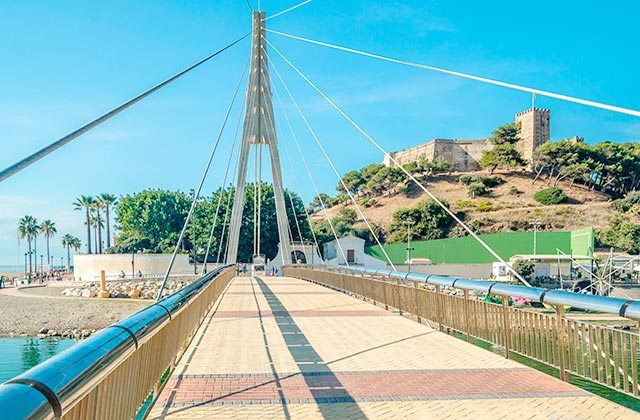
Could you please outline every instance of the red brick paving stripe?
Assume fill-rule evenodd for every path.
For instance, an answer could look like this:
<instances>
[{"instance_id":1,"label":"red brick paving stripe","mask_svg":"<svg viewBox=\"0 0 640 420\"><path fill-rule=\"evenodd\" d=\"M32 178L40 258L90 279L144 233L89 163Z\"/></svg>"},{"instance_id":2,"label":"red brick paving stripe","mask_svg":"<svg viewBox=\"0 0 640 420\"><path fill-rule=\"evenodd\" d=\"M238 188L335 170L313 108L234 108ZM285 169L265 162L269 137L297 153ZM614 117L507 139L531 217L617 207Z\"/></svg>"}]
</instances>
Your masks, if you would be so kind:
<instances>
[{"instance_id":1,"label":"red brick paving stripe","mask_svg":"<svg viewBox=\"0 0 640 420\"><path fill-rule=\"evenodd\" d=\"M246 292L226 292L225 295L257 295L268 296L291 295L319 295L324 294L328 295L331 294L335 294L335 292L326 292L322 291L312 292L287 292L269 293L255 292L250 291Z\"/></svg>"},{"instance_id":2,"label":"red brick paving stripe","mask_svg":"<svg viewBox=\"0 0 640 420\"><path fill-rule=\"evenodd\" d=\"M339 401L386 400L403 400L498 398L516 398L563 397L589 394L569 384L534 370L526 369L446 370L351 372L296 374L283 374L278 381L271 375L189 378L170 378L158 400L168 405L221 403L227 401L252 403L269 401L278 402L282 399L309 402L335 399Z\"/></svg>"},{"instance_id":3,"label":"red brick paving stripe","mask_svg":"<svg viewBox=\"0 0 640 420\"><path fill-rule=\"evenodd\" d=\"M255 311L218 311L212 315L216 318L255 318L260 316L265 317L272 317L277 316L281 317L285 316L298 317L369 317L373 316L377 317L384 316L397 316L399 315L387 311L379 310L342 310L338 311L332 310L302 310L280 311L270 311L266 310L261 312Z\"/></svg>"}]
</instances>

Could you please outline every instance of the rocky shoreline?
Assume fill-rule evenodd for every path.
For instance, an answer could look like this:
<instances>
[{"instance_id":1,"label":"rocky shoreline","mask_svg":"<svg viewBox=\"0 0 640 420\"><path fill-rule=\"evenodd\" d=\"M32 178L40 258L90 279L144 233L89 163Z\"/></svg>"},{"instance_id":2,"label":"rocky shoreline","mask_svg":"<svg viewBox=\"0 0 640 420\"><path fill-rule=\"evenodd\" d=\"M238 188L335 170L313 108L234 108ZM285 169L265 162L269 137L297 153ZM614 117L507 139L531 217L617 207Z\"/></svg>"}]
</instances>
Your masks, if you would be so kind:
<instances>
[{"instance_id":1,"label":"rocky shoreline","mask_svg":"<svg viewBox=\"0 0 640 420\"><path fill-rule=\"evenodd\" d=\"M162 282L161 280L142 280L111 280L107 282L107 290L112 298L116 298L125 299L129 298L134 299L155 299ZM100 282L88 282L77 286L65 288L62 292L62 296L72 297L95 298L100 291ZM167 296L181 289L185 286L193 281L196 277L184 277L177 279L168 279L163 295Z\"/></svg>"}]
</instances>

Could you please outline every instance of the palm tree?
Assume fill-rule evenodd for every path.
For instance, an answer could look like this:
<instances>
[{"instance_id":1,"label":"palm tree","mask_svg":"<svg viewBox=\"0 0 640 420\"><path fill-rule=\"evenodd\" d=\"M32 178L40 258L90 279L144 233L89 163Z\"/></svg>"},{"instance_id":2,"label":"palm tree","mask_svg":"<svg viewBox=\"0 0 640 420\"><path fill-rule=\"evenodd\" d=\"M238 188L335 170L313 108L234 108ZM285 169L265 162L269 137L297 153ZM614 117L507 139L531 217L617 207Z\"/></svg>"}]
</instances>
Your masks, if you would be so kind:
<instances>
[{"instance_id":1,"label":"palm tree","mask_svg":"<svg viewBox=\"0 0 640 420\"><path fill-rule=\"evenodd\" d=\"M101 239L102 235L101 232L104 227L104 223L101 217L100 213L99 208L94 208L90 220L91 226L93 227L94 231L95 249L97 253L102 253L102 248Z\"/></svg>"},{"instance_id":2,"label":"palm tree","mask_svg":"<svg viewBox=\"0 0 640 420\"><path fill-rule=\"evenodd\" d=\"M69 234L65 234L62 238L62 245L66 248L67 252L67 270L71 269L70 268L70 249L73 248L77 252L81 245L80 239L74 236Z\"/></svg>"},{"instance_id":3,"label":"palm tree","mask_svg":"<svg viewBox=\"0 0 640 420\"><path fill-rule=\"evenodd\" d=\"M116 204L117 197L114 195L106 193L102 193L98 198L99 201L102 205L102 207L105 211L106 220L106 224L107 248L112 246L111 245L110 218L110 208Z\"/></svg>"},{"instance_id":4,"label":"palm tree","mask_svg":"<svg viewBox=\"0 0 640 420\"><path fill-rule=\"evenodd\" d=\"M41 223L40 228L40 232L44 235L46 239L47 251L47 260L49 264L51 260L50 253L50 238L57 233L57 229L54 222L50 220L46 220Z\"/></svg>"},{"instance_id":5,"label":"palm tree","mask_svg":"<svg viewBox=\"0 0 640 420\"><path fill-rule=\"evenodd\" d=\"M91 244L91 229L90 212L93 205L94 201L93 197L81 195L73 204L75 210L85 210L85 214L86 218L85 223L87 227L87 253L90 254L92 253Z\"/></svg>"},{"instance_id":6,"label":"palm tree","mask_svg":"<svg viewBox=\"0 0 640 420\"><path fill-rule=\"evenodd\" d=\"M18 227L18 231L19 237L27 240L28 244L29 266L29 279L31 278L32 268L32 255L31 246L32 242L37 234L38 228L37 221L34 217L29 215L25 215L20 219Z\"/></svg>"},{"instance_id":7,"label":"palm tree","mask_svg":"<svg viewBox=\"0 0 640 420\"><path fill-rule=\"evenodd\" d=\"M70 265L70 249L72 246L73 239L74 237L73 236L69 234L65 234L62 238L62 243L63 247L65 247L67 251L67 270L69 269Z\"/></svg>"}]
</instances>

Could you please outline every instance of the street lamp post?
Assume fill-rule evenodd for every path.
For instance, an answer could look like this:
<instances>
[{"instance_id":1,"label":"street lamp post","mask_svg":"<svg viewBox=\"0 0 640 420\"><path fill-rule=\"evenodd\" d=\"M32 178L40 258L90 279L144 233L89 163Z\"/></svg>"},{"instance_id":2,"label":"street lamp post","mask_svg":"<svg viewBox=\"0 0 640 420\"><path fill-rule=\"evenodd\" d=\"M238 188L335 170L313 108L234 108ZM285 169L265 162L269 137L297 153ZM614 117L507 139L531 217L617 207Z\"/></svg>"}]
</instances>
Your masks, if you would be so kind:
<instances>
[{"instance_id":1,"label":"street lamp post","mask_svg":"<svg viewBox=\"0 0 640 420\"><path fill-rule=\"evenodd\" d=\"M63 265L63 257L59 257L61 258L61 262L60 267L63 267L64 263Z\"/></svg>"},{"instance_id":2,"label":"street lamp post","mask_svg":"<svg viewBox=\"0 0 640 420\"><path fill-rule=\"evenodd\" d=\"M24 266L25 275L25 279L27 276L27 259L28 253L24 253L24 262L25 268Z\"/></svg>"},{"instance_id":3,"label":"street lamp post","mask_svg":"<svg viewBox=\"0 0 640 420\"><path fill-rule=\"evenodd\" d=\"M411 227L415 222L411 219L406 219L405 223L407 227L407 246L406 250L407 252L408 272L411 272L411 263L412 265L411 256L411 252L413 249L411 246Z\"/></svg>"},{"instance_id":4,"label":"street lamp post","mask_svg":"<svg viewBox=\"0 0 640 420\"><path fill-rule=\"evenodd\" d=\"M43 254L40 255L41 259L41 263L40 272L42 274L44 273L44 269Z\"/></svg>"},{"instance_id":5,"label":"street lamp post","mask_svg":"<svg viewBox=\"0 0 640 420\"><path fill-rule=\"evenodd\" d=\"M132 279L136 278L135 277L135 250L132 250L132 258L131 262L132 268Z\"/></svg>"}]
</instances>

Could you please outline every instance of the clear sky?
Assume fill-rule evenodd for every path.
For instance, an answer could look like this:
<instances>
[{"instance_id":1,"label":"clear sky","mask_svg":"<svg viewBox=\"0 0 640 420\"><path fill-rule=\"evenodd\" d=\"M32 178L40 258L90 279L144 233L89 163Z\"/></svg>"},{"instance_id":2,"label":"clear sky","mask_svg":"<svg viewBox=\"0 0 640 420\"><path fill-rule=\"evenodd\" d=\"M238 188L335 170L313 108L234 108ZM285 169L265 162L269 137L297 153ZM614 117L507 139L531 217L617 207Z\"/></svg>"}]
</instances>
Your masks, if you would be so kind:
<instances>
[{"instance_id":1,"label":"clear sky","mask_svg":"<svg viewBox=\"0 0 640 420\"><path fill-rule=\"evenodd\" d=\"M0 1L0 98L1 168L9 165L226 44L250 30L250 14L245 0L51 1L22 0L18 2ZM540 0L528 3L508 1L317 0L267 23L273 29L397 57L640 110L638 4L635 0L613 2ZM154 187L188 190L196 185L249 52L249 39L18 175L0 184L0 264L21 264L25 246L17 247L16 221L25 214L57 222L60 234L53 240L53 256L61 257L60 235L72 232L84 241L82 215L70 205L79 194L115 193L119 195ZM528 94L374 60L270 35L269 39L386 148L394 151L434 138L480 138L532 104ZM273 54L273 58L342 173L382 159L379 153ZM552 139L582 135L588 142L640 140L640 119L539 97L535 104L552 110ZM333 194L337 181L291 106L285 103L322 191ZM226 131L204 194L209 193L221 183L232 140L232 129ZM262 8L270 15L296 4L297 0L262 0ZM306 203L314 194L299 159L293 159ZM293 187L291 171L282 152L285 183ZM233 112L230 125L233 129L241 111L239 105ZM287 130L280 139L291 145ZM285 93L274 80L276 90Z\"/></svg>"}]
</instances>

